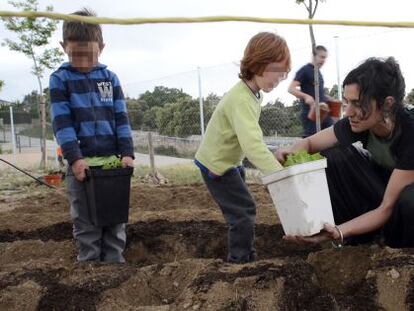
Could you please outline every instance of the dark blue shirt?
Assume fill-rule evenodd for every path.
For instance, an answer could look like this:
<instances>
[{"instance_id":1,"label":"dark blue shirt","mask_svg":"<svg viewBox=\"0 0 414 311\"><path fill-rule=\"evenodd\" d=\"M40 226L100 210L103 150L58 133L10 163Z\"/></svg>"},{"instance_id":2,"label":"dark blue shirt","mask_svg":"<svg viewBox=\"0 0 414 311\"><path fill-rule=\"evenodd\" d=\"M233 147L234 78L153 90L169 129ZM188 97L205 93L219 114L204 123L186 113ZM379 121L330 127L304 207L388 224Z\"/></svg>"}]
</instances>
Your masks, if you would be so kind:
<instances>
[{"instance_id":1,"label":"dark blue shirt","mask_svg":"<svg viewBox=\"0 0 414 311\"><path fill-rule=\"evenodd\" d=\"M314 67L312 63L308 63L297 71L294 80L300 82L300 88L302 92L311 96L315 99L314 80ZM324 80L322 75L319 70L319 94L320 102L326 102L324 90Z\"/></svg>"},{"instance_id":2,"label":"dark blue shirt","mask_svg":"<svg viewBox=\"0 0 414 311\"><path fill-rule=\"evenodd\" d=\"M297 71L294 80L300 82L300 90L304 93L309 95L315 98L314 81L314 64L308 63L301 68ZM310 106L306 104L301 99L301 110L302 108L301 118L303 126L303 137L307 137L313 135L316 131L316 123L307 118L309 112ZM324 89L324 80L322 75L319 70L319 102L326 102L326 99ZM333 121L330 117L326 117L323 121L321 125L322 129L326 128L332 125Z\"/></svg>"}]
</instances>

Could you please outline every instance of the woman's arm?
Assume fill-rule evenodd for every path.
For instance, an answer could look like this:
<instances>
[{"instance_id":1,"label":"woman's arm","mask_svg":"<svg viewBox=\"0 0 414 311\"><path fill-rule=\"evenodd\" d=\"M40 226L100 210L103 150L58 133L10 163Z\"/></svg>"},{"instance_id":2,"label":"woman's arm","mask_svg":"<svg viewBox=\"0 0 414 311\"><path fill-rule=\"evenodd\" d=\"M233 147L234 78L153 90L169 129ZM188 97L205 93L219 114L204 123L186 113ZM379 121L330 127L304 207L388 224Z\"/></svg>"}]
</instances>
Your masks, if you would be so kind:
<instances>
[{"instance_id":1,"label":"woman's arm","mask_svg":"<svg viewBox=\"0 0 414 311\"><path fill-rule=\"evenodd\" d=\"M275 154L278 161L282 163L285 161L287 155L301 150L304 150L312 154L329 148L335 146L338 142L334 132L333 126L325 129L309 137L300 140L295 144L289 147L279 149Z\"/></svg>"},{"instance_id":2,"label":"woman's arm","mask_svg":"<svg viewBox=\"0 0 414 311\"><path fill-rule=\"evenodd\" d=\"M345 238L346 237L363 234L374 231L382 227L387 221L391 215L393 209L403 189L414 182L414 170L402 170L394 169L391 176L385 191L383 199L379 207L347 222L339 226Z\"/></svg>"},{"instance_id":3,"label":"woman's arm","mask_svg":"<svg viewBox=\"0 0 414 311\"><path fill-rule=\"evenodd\" d=\"M414 170L402 170L394 169L385 191L382 202L379 207L342 224L338 226L342 233L344 238L359 235L366 233L372 232L383 227L390 217L393 209L403 189L414 182ZM320 233L313 236L306 237L296 236L287 236L285 239L302 244L313 244L331 240L340 240L340 234L332 225L326 224L324 230Z\"/></svg>"}]
</instances>

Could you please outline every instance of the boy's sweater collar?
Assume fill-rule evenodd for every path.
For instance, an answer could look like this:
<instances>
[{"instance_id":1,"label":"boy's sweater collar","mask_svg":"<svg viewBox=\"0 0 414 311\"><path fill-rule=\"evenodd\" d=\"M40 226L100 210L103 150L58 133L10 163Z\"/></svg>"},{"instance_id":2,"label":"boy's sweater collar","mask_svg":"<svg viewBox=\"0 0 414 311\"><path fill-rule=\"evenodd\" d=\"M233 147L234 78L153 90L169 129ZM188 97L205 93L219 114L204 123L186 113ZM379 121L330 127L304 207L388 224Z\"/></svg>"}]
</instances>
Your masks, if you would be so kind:
<instances>
[{"instance_id":1,"label":"boy's sweater collar","mask_svg":"<svg viewBox=\"0 0 414 311\"><path fill-rule=\"evenodd\" d=\"M61 69L66 69L71 71L80 72L73 68L71 63L69 62L65 62L58 68ZM107 66L103 64L99 63L89 72L92 72L98 70L105 69Z\"/></svg>"}]
</instances>

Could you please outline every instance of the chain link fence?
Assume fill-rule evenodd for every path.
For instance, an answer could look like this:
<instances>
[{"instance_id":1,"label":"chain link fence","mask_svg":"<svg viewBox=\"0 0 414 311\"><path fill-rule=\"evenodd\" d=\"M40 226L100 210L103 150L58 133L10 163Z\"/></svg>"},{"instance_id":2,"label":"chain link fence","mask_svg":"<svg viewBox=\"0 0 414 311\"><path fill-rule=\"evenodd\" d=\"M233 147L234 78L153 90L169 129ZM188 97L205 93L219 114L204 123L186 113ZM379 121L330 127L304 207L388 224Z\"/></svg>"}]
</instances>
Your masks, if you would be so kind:
<instances>
[{"instance_id":1,"label":"chain link fence","mask_svg":"<svg viewBox=\"0 0 414 311\"><path fill-rule=\"evenodd\" d=\"M128 83L123 86L130 120L133 131L133 137L136 153L148 154L149 150L148 133L152 133L152 142L155 155L160 155L190 159L193 158L202 140L202 135L208 123L215 108L223 96L238 80L239 66L234 63L227 63L177 74L153 80L133 83ZM259 123L262 129L265 141L271 149L290 144L301 136L302 130L300 119L300 107L297 101L286 103L277 98L271 96L265 97L262 106L262 111ZM15 119L15 144L17 153L40 151L40 144L41 128L39 119L31 119L30 123L20 123ZM11 130L10 121L0 123L0 141L9 143L4 153L11 153ZM56 156L56 145L54 141L51 125L48 121L47 128L47 153L49 159Z\"/></svg>"},{"instance_id":2,"label":"chain link fence","mask_svg":"<svg viewBox=\"0 0 414 311\"><path fill-rule=\"evenodd\" d=\"M137 96L127 95L127 103L130 121L133 131L133 139L136 152L144 155L149 154L149 132L151 136L154 155L189 159L193 158L202 140L202 133L205 129L215 108L226 90L238 81L237 74L238 67L233 64L204 69L202 71L196 70L141 84L127 85L126 91L137 88ZM268 100L263 103L261 116L259 122L262 129L265 141L269 148L273 150L281 146L291 144L300 136L302 131L299 116L300 110L298 105L294 103L288 104L283 103L279 100ZM38 161L40 161L40 140L41 128L39 119L31 119L31 123L20 123L15 119L14 137L16 154L39 153ZM2 148L1 153L6 154L13 153L12 134L10 121L0 124L0 139ZM49 163L55 163L57 146L53 138L53 134L50 123L47 123L47 154ZM216 85L215 76L229 74L228 85ZM194 80L194 89L185 89L182 85L188 85L187 77ZM201 79L202 90L197 89ZM203 101L200 101L200 92ZM154 161L156 166L158 161Z\"/></svg>"},{"instance_id":3,"label":"chain link fence","mask_svg":"<svg viewBox=\"0 0 414 311\"><path fill-rule=\"evenodd\" d=\"M178 74L154 80L134 83L127 83L124 88L127 98L128 111L133 131L134 144L137 152L142 153L148 153L148 131L152 134L154 154L188 158L193 157L202 140L202 133L205 129L217 104L228 89L237 83L239 67L234 63L228 63ZM265 96L262 106L262 110L259 123L262 129L265 141L271 149L290 144L297 140L302 134L302 126L300 120L300 108L298 100L286 104L279 99L269 96ZM200 94L202 99L200 103Z\"/></svg>"},{"instance_id":4,"label":"chain link fence","mask_svg":"<svg viewBox=\"0 0 414 311\"><path fill-rule=\"evenodd\" d=\"M33 154L41 152L41 127L39 119L31 119L30 122L19 122L18 118L17 116L14 126L14 150L16 154L33 153ZM12 128L9 119L6 120L0 119L0 144L1 147L0 154L13 154ZM47 126L46 144L48 160L55 162L56 158L57 145L53 137L53 131L49 122ZM39 162L40 160L40 154L39 156Z\"/></svg>"},{"instance_id":5,"label":"chain link fence","mask_svg":"<svg viewBox=\"0 0 414 311\"><path fill-rule=\"evenodd\" d=\"M155 155L192 159L202 140L202 134L206 127L215 108L222 97L238 80L239 65L235 61L222 64L202 67L163 77L144 81L122 81L122 86L126 97L130 121L132 127L135 152L147 155L149 151L148 134L151 133ZM307 43L297 42L291 44L292 70L287 80L281 83L274 92L264 96L260 121L264 139L269 148L274 150L282 146L290 145L301 137L303 129L300 119L300 104L293 96L287 95L288 84L293 80L295 71L310 60L310 48ZM341 55L349 55L349 47L360 46L363 53L356 57L339 57L337 50L337 40L332 38L320 43L328 48L330 57L322 70L327 86L332 87L332 83L338 83L347 71L368 56L373 56L374 47L362 45L369 38L375 36L383 38L383 42L393 42L398 45L399 36L407 36L408 30L390 30L373 32L361 31L361 36L346 36L345 32L340 39ZM40 151L40 125L38 119L33 119L31 124L16 124L16 152L23 153L30 150ZM10 153L11 132L9 124L0 125L0 142L7 142L8 147L3 146L3 152ZM56 156L56 145L53 140L50 122L47 127L48 149L48 157ZM399 50L392 50L393 45L389 44L389 50L381 52L385 55L395 55L399 60ZM408 68L409 64L402 64L404 68ZM337 97L338 91L330 96ZM407 80L407 86L413 83Z\"/></svg>"}]
</instances>

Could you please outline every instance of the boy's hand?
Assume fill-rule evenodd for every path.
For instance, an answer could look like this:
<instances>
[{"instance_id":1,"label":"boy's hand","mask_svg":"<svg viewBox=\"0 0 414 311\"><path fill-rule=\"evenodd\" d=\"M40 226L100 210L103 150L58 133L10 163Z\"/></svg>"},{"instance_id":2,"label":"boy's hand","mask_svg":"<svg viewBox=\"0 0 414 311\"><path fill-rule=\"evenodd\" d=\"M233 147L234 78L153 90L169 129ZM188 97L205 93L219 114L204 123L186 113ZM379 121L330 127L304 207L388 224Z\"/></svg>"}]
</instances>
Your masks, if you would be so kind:
<instances>
[{"instance_id":1,"label":"boy's hand","mask_svg":"<svg viewBox=\"0 0 414 311\"><path fill-rule=\"evenodd\" d=\"M72 165L72 170L75 177L78 181L83 181L85 178L86 177L85 170L89 168L85 160L83 159L77 159Z\"/></svg>"},{"instance_id":2,"label":"boy's hand","mask_svg":"<svg viewBox=\"0 0 414 311\"><path fill-rule=\"evenodd\" d=\"M132 157L126 156L121 159L122 165L123 168L130 167L134 167L134 161Z\"/></svg>"}]
</instances>

